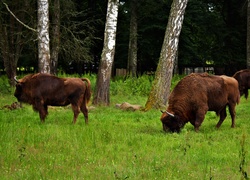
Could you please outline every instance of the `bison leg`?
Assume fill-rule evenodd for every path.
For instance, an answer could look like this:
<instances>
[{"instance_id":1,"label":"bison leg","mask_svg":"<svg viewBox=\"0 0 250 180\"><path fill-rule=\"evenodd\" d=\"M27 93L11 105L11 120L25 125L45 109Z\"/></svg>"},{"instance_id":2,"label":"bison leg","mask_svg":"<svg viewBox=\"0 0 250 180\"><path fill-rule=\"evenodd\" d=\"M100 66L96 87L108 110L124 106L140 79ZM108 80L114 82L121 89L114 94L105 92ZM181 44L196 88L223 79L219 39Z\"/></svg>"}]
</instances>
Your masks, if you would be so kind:
<instances>
[{"instance_id":1,"label":"bison leg","mask_svg":"<svg viewBox=\"0 0 250 180\"><path fill-rule=\"evenodd\" d=\"M219 116L220 114L220 119L217 124L216 127L217 128L219 128L225 119L227 115L226 110L226 106L220 111Z\"/></svg>"},{"instance_id":2,"label":"bison leg","mask_svg":"<svg viewBox=\"0 0 250 180\"><path fill-rule=\"evenodd\" d=\"M235 114L236 116L235 108L235 104L231 104L231 106L229 103L229 111L231 116L232 122L231 127L234 128L235 126Z\"/></svg>"},{"instance_id":3,"label":"bison leg","mask_svg":"<svg viewBox=\"0 0 250 180\"><path fill-rule=\"evenodd\" d=\"M246 100L247 98L248 100L248 89L245 89L244 92Z\"/></svg>"},{"instance_id":4,"label":"bison leg","mask_svg":"<svg viewBox=\"0 0 250 180\"><path fill-rule=\"evenodd\" d=\"M43 105L45 106L41 106L39 109L39 113L41 122L44 123L45 121L45 119L48 114L48 109L47 105Z\"/></svg>"},{"instance_id":5,"label":"bison leg","mask_svg":"<svg viewBox=\"0 0 250 180\"><path fill-rule=\"evenodd\" d=\"M83 102L81 106L81 110L84 116L85 120L85 124L88 124L88 110L85 103Z\"/></svg>"},{"instance_id":6,"label":"bison leg","mask_svg":"<svg viewBox=\"0 0 250 180\"><path fill-rule=\"evenodd\" d=\"M198 132L199 130L199 128L204 120L206 112L208 111L206 110L201 110L204 108L200 108L202 109L198 111L197 110L196 117L194 125L195 131Z\"/></svg>"},{"instance_id":7,"label":"bison leg","mask_svg":"<svg viewBox=\"0 0 250 180\"><path fill-rule=\"evenodd\" d=\"M80 112L79 107L76 105L72 104L72 109L74 113L73 124L75 124L77 119Z\"/></svg>"}]
</instances>

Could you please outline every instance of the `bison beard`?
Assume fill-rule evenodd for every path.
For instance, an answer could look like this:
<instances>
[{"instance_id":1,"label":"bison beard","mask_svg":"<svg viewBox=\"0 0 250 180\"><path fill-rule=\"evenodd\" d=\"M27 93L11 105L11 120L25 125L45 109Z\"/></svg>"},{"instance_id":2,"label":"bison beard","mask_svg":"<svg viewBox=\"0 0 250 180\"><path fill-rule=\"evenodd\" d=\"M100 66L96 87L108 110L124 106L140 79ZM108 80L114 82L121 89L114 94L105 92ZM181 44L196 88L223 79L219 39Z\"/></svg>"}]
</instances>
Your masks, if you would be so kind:
<instances>
[{"instance_id":1,"label":"bison beard","mask_svg":"<svg viewBox=\"0 0 250 180\"><path fill-rule=\"evenodd\" d=\"M179 132L183 128L186 123L190 122L194 127L197 132L205 117L206 111L215 111L218 116L220 116L220 119L216 126L218 128L220 127L227 115L226 112L226 108L228 105L230 114L232 119L232 123L231 127L235 127L235 107L239 102L240 98L240 94L238 88L238 82L233 78L225 76L219 76L209 75L206 73L199 74L193 73L184 78L179 82L171 93L169 98L167 110L162 113L161 120L163 127L163 131Z\"/></svg>"},{"instance_id":2,"label":"bison beard","mask_svg":"<svg viewBox=\"0 0 250 180\"><path fill-rule=\"evenodd\" d=\"M48 105L55 106L65 106L71 104L74 114L73 123L76 123L77 118L81 110L85 119L85 123L88 124L88 114L87 103L89 102L91 95L91 86L90 81L86 78L59 78L55 76L48 74L44 74L38 73L36 74L30 74L19 80L15 79L17 83L16 85L16 89L14 94L18 101L28 103L32 105L34 110L39 112L41 122L44 122L46 117L48 114Z\"/></svg>"}]
</instances>

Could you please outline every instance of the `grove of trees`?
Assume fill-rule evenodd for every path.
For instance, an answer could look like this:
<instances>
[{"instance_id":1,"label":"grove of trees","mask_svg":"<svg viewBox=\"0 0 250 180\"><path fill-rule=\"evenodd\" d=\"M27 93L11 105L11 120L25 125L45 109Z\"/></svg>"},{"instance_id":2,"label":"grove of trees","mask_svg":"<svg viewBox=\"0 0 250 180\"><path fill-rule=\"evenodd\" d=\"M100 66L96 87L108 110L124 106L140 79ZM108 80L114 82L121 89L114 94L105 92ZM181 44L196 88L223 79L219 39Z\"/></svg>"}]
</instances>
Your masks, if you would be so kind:
<instances>
[{"instance_id":1,"label":"grove of trees","mask_svg":"<svg viewBox=\"0 0 250 180\"><path fill-rule=\"evenodd\" d=\"M110 75L117 68L127 68L127 75L133 77L146 72L155 72L158 67L164 52L164 41L168 38L177 40L177 45L174 51L165 50L175 57L167 65L163 62L161 66L170 65L166 72L171 73L169 82L175 66L175 72L182 73L185 67L198 67L213 66L216 74L224 74L231 75L238 70L249 67L249 45L250 39L248 27L250 23L248 1L244 0L193 0L185 1L185 17L181 29L181 34L177 33L172 37L165 37L166 25L169 21L171 5L173 6L175 0L105 0L90 0L86 1L72 0L25 0L21 1L15 0L10 1L4 0L0 3L0 74L6 73L12 85L14 85L13 79L16 74L22 72L48 72L54 74L61 72L82 74L88 72L98 73L97 86L108 88ZM109 95L98 89L94 98L96 102L103 98L102 104L109 104ZM100 71L104 72L109 75L100 79ZM115 42L115 46L110 48L110 42ZM45 40L45 45L41 46L41 40ZM114 8L109 12L109 5ZM44 32L46 37L40 37ZM107 58L109 52L111 59ZM98 94L99 90L104 94ZM106 78L108 81L104 85ZM175 15L181 17L181 14Z\"/></svg>"}]
</instances>

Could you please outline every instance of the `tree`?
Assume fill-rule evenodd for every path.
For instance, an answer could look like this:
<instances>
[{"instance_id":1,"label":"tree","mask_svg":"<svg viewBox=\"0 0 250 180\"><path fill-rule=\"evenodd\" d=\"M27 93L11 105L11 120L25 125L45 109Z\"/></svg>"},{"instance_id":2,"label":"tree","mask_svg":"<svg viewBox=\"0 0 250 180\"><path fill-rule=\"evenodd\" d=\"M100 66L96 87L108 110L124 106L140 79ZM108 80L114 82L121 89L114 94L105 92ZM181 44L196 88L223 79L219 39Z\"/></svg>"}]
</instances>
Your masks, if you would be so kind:
<instances>
[{"instance_id":1,"label":"tree","mask_svg":"<svg viewBox=\"0 0 250 180\"><path fill-rule=\"evenodd\" d=\"M169 18L161 51L159 61L156 72L155 77L152 88L145 106L145 110L149 110L153 107L159 109L166 106L167 100L169 96L172 77L174 65L174 61L176 58L176 54L178 46L180 32L181 32L182 25L184 17L185 10L188 2L188 0L183 0L181 1L177 0L173 0L172 4Z\"/></svg>"},{"instance_id":2,"label":"tree","mask_svg":"<svg viewBox=\"0 0 250 180\"><path fill-rule=\"evenodd\" d=\"M118 10L119 0L108 0L107 11L105 28L104 37L104 42L102 54L97 77L96 89L94 95L93 104L99 105L97 104L109 105L110 101L109 92L109 88L111 75L112 67L114 59L115 48L116 38L117 22L118 14Z\"/></svg>"},{"instance_id":3,"label":"tree","mask_svg":"<svg viewBox=\"0 0 250 180\"><path fill-rule=\"evenodd\" d=\"M250 69L250 1L248 0L247 3L247 51L246 49L247 53L247 69Z\"/></svg>"},{"instance_id":4,"label":"tree","mask_svg":"<svg viewBox=\"0 0 250 180\"><path fill-rule=\"evenodd\" d=\"M131 0L130 3L131 14L130 23L130 34L129 41L128 58L127 73L129 76L136 77L137 73L137 22L138 0Z\"/></svg>"},{"instance_id":5,"label":"tree","mask_svg":"<svg viewBox=\"0 0 250 180\"><path fill-rule=\"evenodd\" d=\"M51 51L51 65L50 70L51 68L51 74L57 75L58 57L60 45L60 0L54 0L54 2L52 10L52 34Z\"/></svg>"},{"instance_id":6,"label":"tree","mask_svg":"<svg viewBox=\"0 0 250 180\"><path fill-rule=\"evenodd\" d=\"M29 38L30 37L28 33L24 34L24 26L19 22L28 22L30 21L29 17L25 16L28 11L29 13L30 3L28 0L24 0L26 1L23 1L23 6L20 7L20 4L17 2L10 2L9 4L11 8L9 8L8 4L4 3L0 3L0 47L3 60L6 73L9 80L11 86L14 86L15 84L14 78L16 75L17 64L20 57L25 43Z\"/></svg>"},{"instance_id":7,"label":"tree","mask_svg":"<svg viewBox=\"0 0 250 180\"><path fill-rule=\"evenodd\" d=\"M39 0L37 1L38 9L38 28L37 26L38 34L38 64L39 72L44 73L50 73L50 46L49 41L50 43L49 34L49 4L48 0Z\"/></svg>"}]
</instances>

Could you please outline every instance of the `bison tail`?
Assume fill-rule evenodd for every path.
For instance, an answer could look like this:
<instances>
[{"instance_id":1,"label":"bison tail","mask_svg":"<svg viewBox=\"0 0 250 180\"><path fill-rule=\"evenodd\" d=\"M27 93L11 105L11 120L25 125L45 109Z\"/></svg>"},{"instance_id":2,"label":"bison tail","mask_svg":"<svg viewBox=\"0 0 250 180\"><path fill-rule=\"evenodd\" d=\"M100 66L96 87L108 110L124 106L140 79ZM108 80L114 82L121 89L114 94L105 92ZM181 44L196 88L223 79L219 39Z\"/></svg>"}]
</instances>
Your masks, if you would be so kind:
<instances>
[{"instance_id":1,"label":"bison tail","mask_svg":"<svg viewBox=\"0 0 250 180\"><path fill-rule=\"evenodd\" d=\"M89 79L87 78L81 78L81 80L86 82L86 88L85 92L84 97L86 104L88 104L90 100L91 96L91 83Z\"/></svg>"}]
</instances>

